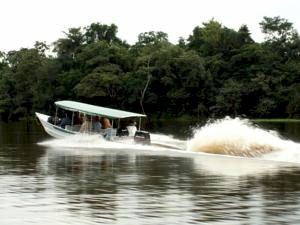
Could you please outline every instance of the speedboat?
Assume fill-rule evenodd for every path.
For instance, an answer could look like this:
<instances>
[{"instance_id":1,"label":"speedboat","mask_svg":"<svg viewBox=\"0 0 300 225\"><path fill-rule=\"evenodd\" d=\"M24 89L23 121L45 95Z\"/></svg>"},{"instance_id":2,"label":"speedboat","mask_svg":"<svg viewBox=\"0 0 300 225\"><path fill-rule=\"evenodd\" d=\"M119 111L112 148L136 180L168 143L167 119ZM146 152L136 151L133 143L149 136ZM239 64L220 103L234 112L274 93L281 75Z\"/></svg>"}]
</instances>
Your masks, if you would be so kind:
<instances>
[{"instance_id":1,"label":"speedboat","mask_svg":"<svg viewBox=\"0 0 300 225\"><path fill-rule=\"evenodd\" d=\"M135 142L143 144L150 144L150 133L146 131L141 130L142 118L146 118L146 115L142 114L93 105L74 101L64 100L64 101L55 101L56 111L55 116L51 116L36 112L35 114L41 123L46 133L55 138L63 138L71 135L82 134L98 134L107 140L114 141L124 139L133 139ZM109 123L109 125L101 123L97 130L95 127L96 123L105 121ZM86 123L85 130L82 129L84 125L82 118L86 118ZM64 116L60 117L61 113L64 112ZM138 120L138 125L136 128L136 120Z\"/></svg>"}]
</instances>

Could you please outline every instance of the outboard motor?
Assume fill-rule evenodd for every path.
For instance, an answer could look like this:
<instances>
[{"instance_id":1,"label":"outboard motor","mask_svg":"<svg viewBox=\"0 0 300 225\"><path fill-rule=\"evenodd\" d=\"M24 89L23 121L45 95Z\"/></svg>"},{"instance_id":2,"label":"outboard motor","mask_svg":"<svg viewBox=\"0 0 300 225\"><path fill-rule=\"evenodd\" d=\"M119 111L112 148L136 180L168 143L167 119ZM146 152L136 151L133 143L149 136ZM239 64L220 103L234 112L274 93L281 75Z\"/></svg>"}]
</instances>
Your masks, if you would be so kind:
<instances>
[{"instance_id":1,"label":"outboard motor","mask_svg":"<svg viewBox=\"0 0 300 225\"><path fill-rule=\"evenodd\" d=\"M150 133L146 131L143 131L139 130L137 131L136 132L134 137L134 141L139 144L150 144L151 142L150 137Z\"/></svg>"}]
</instances>

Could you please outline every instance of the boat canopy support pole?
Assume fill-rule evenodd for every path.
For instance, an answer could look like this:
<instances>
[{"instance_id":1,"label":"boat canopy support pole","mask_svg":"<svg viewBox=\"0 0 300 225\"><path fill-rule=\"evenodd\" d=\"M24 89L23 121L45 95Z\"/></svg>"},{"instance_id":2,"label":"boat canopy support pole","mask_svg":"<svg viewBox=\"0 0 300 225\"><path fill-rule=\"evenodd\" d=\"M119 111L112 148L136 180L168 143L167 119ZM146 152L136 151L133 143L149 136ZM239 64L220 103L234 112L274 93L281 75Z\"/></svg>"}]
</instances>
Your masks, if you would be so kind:
<instances>
[{"instance_id":1,"label":"boat canopy support pole","mask_svg":"<svg viewBox=\"0 0 300 225\"><path fill-rule=\"evenodd\" d=\"M142 129L141 128L141 120L142 118L140 116L139 121L139 125L138 130Z\"/></svg>"},{"instance_id":2,"label":"boat canopy support pole","mask_svg":"<svg viewBox=\"0 0 300 225\"><path fill-rule=\"evenodd\" d=\"M74 124L74 116L75 112L73 110L72 115L72 119L71 126L75 125Z\"/></svg>"},{"instance_id":3,"label":"boat canopy support pole","mask_svg":"<svg viewBox=\"0 0 300 225\"><path fill-rule=\"evenodd\" d=\"M56 109L54 121L54 125L57 125L57 120L58 116L57 118L58 111L58 107L56 107Z\"/></svg>"}]
</instances>

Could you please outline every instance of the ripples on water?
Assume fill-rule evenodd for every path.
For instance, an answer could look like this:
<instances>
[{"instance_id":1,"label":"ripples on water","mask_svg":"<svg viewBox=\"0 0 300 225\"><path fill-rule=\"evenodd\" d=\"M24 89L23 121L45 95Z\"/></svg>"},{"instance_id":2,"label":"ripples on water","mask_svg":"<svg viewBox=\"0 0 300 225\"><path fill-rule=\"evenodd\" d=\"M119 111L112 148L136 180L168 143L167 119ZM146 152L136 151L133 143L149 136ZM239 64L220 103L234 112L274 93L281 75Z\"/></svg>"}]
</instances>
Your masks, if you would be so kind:
<instances>
[{"instance_id":1,"label":"ripples on water","mask_svg":"<svg viewBox=\"0 0 300 225\"><path fill-rule=\"evenodd\" d=\"M262 158L258 159L216 155L137 146L128 145L125 149L118 146L100 142L92 137L85 140L70 140L59 141L55 140L46 141L42 131L37 128L28 135L24 130L18 135L11 136L1 140L0 151L0 212L1 224L127 224L251 224L300 224L300 208L299 201L300 185L299 181L300 169L296 163L280 162ZM158 138L169 142L170 138L159 134Z\"/></svg>"}]
</instances>

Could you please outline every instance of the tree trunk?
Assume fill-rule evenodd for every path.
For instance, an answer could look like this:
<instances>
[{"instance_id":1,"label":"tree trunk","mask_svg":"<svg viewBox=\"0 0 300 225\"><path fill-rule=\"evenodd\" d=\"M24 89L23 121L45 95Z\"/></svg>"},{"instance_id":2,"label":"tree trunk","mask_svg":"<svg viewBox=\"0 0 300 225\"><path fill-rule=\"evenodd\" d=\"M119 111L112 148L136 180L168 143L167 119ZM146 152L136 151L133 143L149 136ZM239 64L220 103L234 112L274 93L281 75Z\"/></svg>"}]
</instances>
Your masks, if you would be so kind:
<instances>
[{"instance_id":1,"label":"tree trunk","mask_svg":"<svg viewBox=\"0 0 300 225\"><path fill-rule=\"evenodd\" d=\"M149 70L150 62L150 58L148 58L147 66L148 70L147 81L143 90L141 94L140 104L143 114L146 114L144 109L143 102L146 91L149 85L151 79L151 75Z\"/></svg>"}]
</instances>

